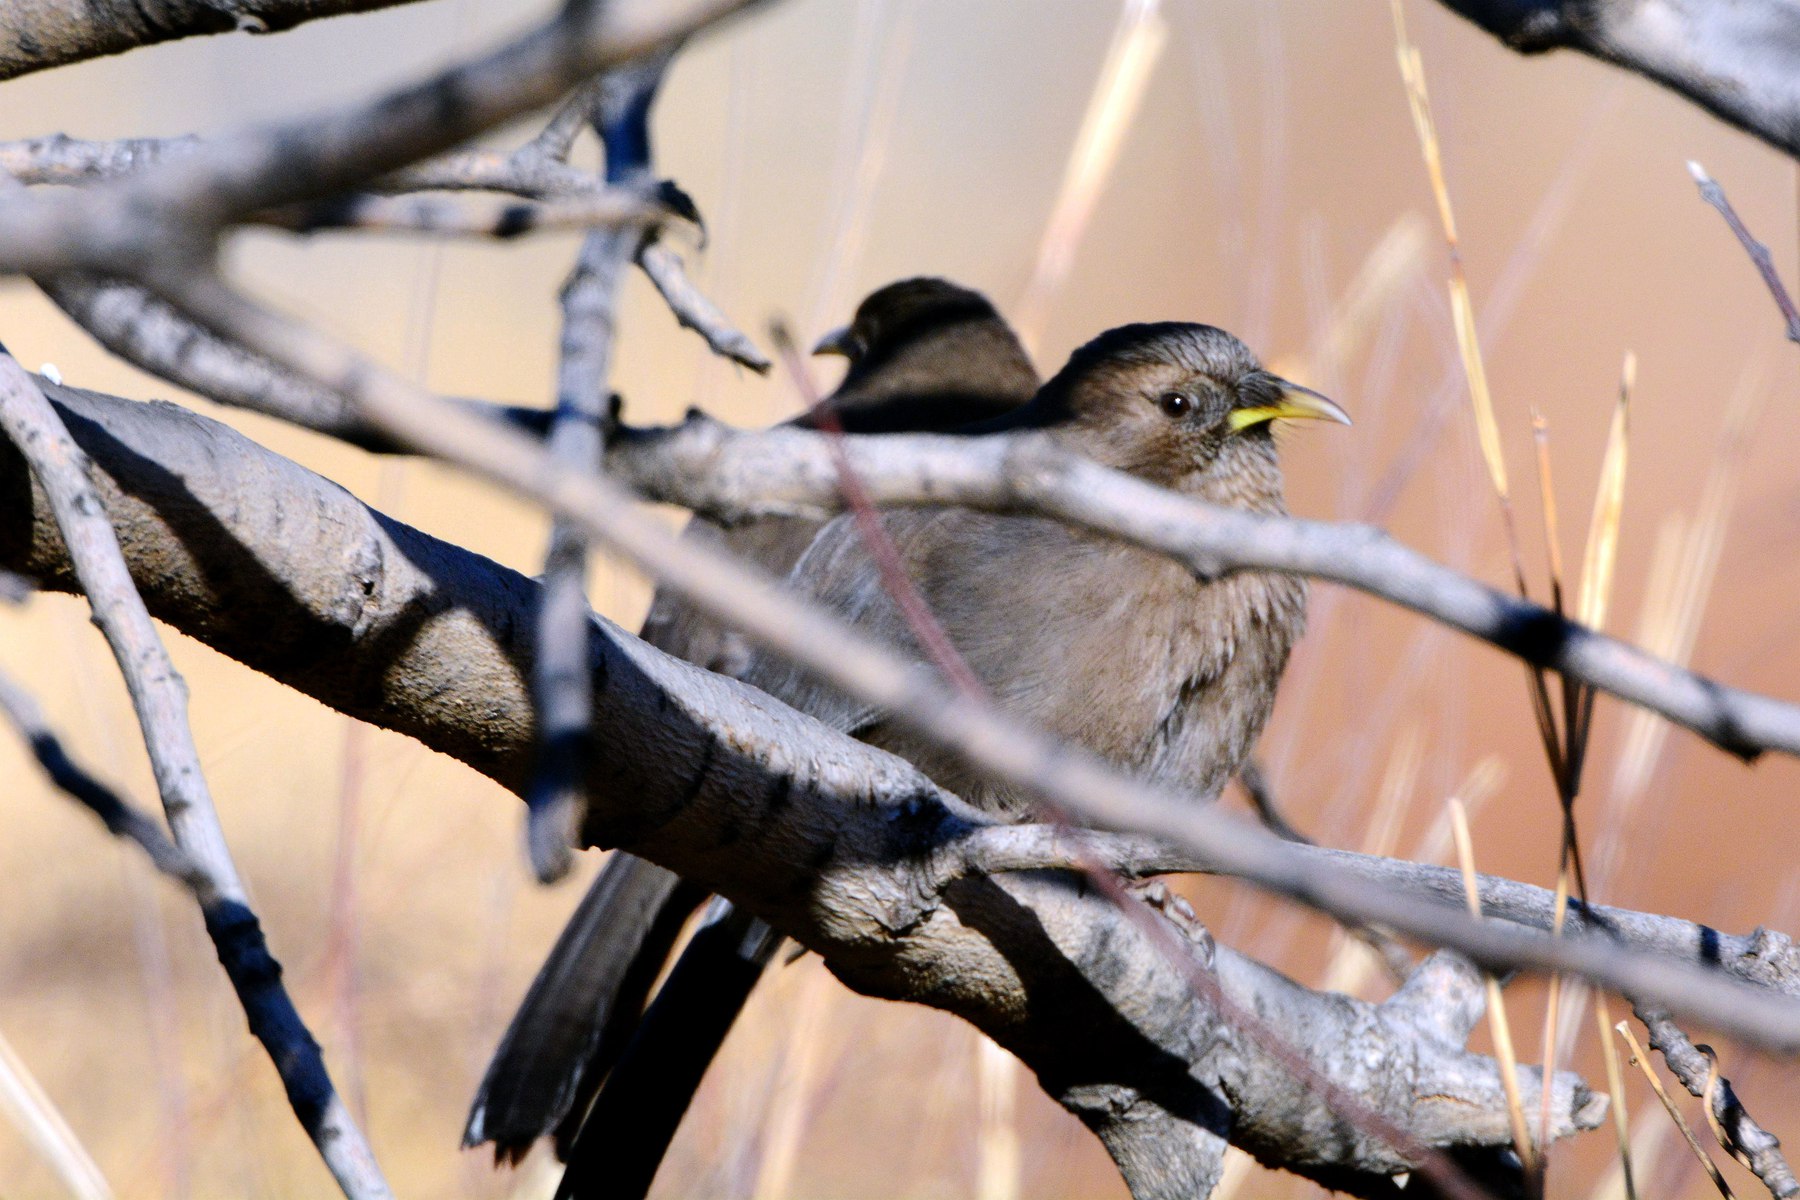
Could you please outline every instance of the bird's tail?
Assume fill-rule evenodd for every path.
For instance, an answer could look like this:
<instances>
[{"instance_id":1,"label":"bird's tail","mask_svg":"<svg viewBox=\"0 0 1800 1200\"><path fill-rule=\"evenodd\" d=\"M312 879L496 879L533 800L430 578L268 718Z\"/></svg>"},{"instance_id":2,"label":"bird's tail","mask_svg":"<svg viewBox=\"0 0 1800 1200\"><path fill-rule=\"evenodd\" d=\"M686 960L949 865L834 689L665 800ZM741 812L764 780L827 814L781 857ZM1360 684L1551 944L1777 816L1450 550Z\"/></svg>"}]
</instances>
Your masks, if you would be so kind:
<instances>
[{"instance_id":1,"label":"bird's tail","mask_svg":"<svg viewBox=\"0 0 1800 1200\"><path fill-rule=\"evenodd\" d=\"M606 1079L564 1157L569 1163L555 1200L640 1200L647 1192L694 1093L758 978L783 939L766 925L716 898L707 920L690 940Z\"/></svg>"},{"instance_id":2,"label":"bird's tail","mask_svg":"<svg viewBox=\"0 0 1800 1200\"><path fill-rule=\"evenodd\" d=\"M537 1138L556 1132L560 1144L573 1134L601 1081L632 1037L649 991L668 958L686 920L705 898L704 890L655 865L621 852L609 857L537 975L497 1049L474 1099L464 1136L465 1147L494 1142L497 1161L519 1161Z\"/></svg>"}]
</instances>

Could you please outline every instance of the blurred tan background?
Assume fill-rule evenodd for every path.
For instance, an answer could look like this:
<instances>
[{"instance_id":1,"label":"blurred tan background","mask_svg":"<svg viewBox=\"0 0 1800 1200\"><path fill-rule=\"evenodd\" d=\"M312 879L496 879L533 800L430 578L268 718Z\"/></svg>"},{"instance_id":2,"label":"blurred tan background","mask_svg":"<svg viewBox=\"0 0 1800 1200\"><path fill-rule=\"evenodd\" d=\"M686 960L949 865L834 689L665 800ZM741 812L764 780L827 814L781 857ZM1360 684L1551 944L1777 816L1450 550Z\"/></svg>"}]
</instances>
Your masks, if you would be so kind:
<instances>
[{"instance_id":1,"label":"blurred tan background","mask_svg":"<svg viewBox=\"0 0 1800 1200\"><path fill-rule=\"evenodd\" d=\"M1797 697L1794 354L1752 268L1690 183L1683 160L1704 162L1792 279L1797 269L1795 166L1646 83L1573 56L1521 60L1424 0L1408 0L1434 99L1534 587L1545 580L1529 411L1547 416L1566 562L1577 563L1624 352L1640 356L1612 629L1690 655L1698 668L1744 687ZM1446 257L1397 70L1387 4L1168 0L1142 47L1147 75L1061 285L1043 292L1034 350L1046 372L1086 336L1125 320L1185 318L1220 323L1348 407L1355 429L1294 432L1285 446L1291 507L1305 516L1379 520L1407 542L1497 584L1510 577L1497 509L1479 459L1444 296ZM1120 13L1117 4L788 0L695 45L676 64L657 116L659 166L696 196L712 227L695 275L755 335L777 313L816 336L873 287L902 275L943 272L1015 309L1025 292ZM213 789L292 986L401 1196L549 1195L541 1169L509 1176L457 1147L467 1100L503 1024L582 883L543 891L527 882L513 797L402 738L362 728L175 636ZM251 1039L188 903L43 782L10 739L0 738L9 796L0 848L0 1029L123 1197L320 1195L331 1187ZM851 997L810 961L775 973L730 1041L660 1177L664 1197L1072 1197L1122 1194L1100 1146L1025 1081L1014 1107L976 1104L976 1036L952 1019ZM1516 664L1372 600L1323 587L1263 751L1291 820L1330 844L1418 854L1455 790L1471 791L1482 868L1551 884L1559 823ZM251 234L232 244L236 271L265 294L440 389L519 402L548 401L556 336L554 293L575 246L563 235L504 245ZM359 97L486 45L545 7L442 0L283 34L181 43L4 85L0 136L203 133ZM1796 924L1792 761L1744 765L1602 699L1582 815L1597 898L1741 929ZM79 603L48 596L0 617L0 662L34 688L77 753L148 805L154 794L117 675ZM538 570L546 524L522 505L429 464L378 461L282 426L195 403L396 515L530 573ZM713 362L637 278L627 285L618 381L635 421L670 420L692 403L744 424L777 420L799 407L794 388ZM1192 888L1219 937L1308 980L1382 992L1321 923L1222 883ZM173 391L110 360L27 286L0 284L0 337L30 365L53 361L71 383L145 398ZM1629 1086L1643 1195L1711 1194L1639 1079ZM1800 1127L1800 1099L1784 1066L1721 1047L1741 1094L1777 1134ZM67 1194L17 1130L0 1123L0 1194L11 1200ZM1609 1195L1610 1138L1603 1130L1556 1157L1554 1195ZM593 573L595 604L632 627L648 601L644 580L604 562ZM1522 1055L1539 1062L1543 988L1523 983L1508 992ZM1237 1194L1309 1194L1316 1189L1253 1168L1232 1178ZM1602 1085L1590 1019L1581 1018L1575 1066Z\"/></svg>"}]
</instances>

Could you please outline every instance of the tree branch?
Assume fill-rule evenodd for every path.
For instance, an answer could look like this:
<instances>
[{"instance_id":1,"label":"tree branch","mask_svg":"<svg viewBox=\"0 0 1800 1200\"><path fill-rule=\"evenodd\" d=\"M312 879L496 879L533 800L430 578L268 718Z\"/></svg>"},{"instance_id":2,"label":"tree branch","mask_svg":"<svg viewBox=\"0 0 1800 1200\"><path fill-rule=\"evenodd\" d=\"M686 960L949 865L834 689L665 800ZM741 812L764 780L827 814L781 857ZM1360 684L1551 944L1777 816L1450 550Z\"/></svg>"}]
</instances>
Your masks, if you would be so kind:
<instances>
[{"instance_id":1,"label":"tree branch","mask_svg":"<svg viewBox=\"0 0 1800 1200\"><path fill-rule=\"evenodd\" d=\"M1792 0L1656 0L1439 0L1443 5L1489 32L1517 52L1534 54L1564 47L1622 67L1673 90L1731 124L1792 155L1800 155L1800 16Z\"/></svg>"},{"instance_id":2,"label":"tree branch","mask_svg":"<svg viewBox=\"0 0 1800 1200\"><path fill-rule=\"evenodd\" d=\"M1585 945L1512 933L1453 908L1419 909L1337 875L1309 876L1281 842L1181 796L1141 785L1108 765L953 689L757 572L691 539L676 538L607 478L568 471L533 442L461 412L332 339L264 310L212 277L181 282L182 305L216 330L359 401L365 413L402 440L542 504L554 515L568 517L650 575L684 595L700 610L831 685L880 710L987 776L1042 798L1088 827L1128 829L1152 834L1215 861L1223 871L1353 923L1387 923L1400 932L1464 951L1489 967L1520 965L1582 975L1636 998L1654 1000L1769 1047L1800 1048L1800 1006L1743 988L1709 987L1704 973L1668 967L1598 943ZM1206 516L1238 531L1238 540L1290 542L1279 530L1307 527L1217 509ZM1167 503L1192 513L1184 499L1125 477L1117 477L1140 494L1151 515L1167 517ZM1454 581L1481 606L1518 602L1414 556ZM1741 694L1733 701L1777 720L1788 706ZM1622 647L1630 661L1666 674L1673 668L1641 652ZM1027 470L1002 476L1029 481L1044 474L1042 457L1026 461ZM1608 688L1606 674L1571 654L1571 664ZM1366 572L1371 579L1392 567L1373 557ZM1076 493L1071 512L1083 513L1090 489ZM1046 449L1043 443L1027 437L1021 445ZM1337 565L1297 569L1330 573ZM1587 633L1589 641L1620 645Z\"/></svg>"},{"instance_id":3,"label":"tree branch","mask_svg":"<svg viewBox=\"0 0 1800 1200\"><path fill-rule=\"evenodd\" d=\"M93 813L112 834L137 844L160 872L182 884L198 898L204 898L210 885L206 877L158 824L72 759L34 698L16 680L0 672L0 710L14 726L53 785Z\"/></svg>"},{"instance_id":4,"label":"tree branch","mask_svg":"<svg viewBox=\"0 0 1800 1200\"><path fill-rule=\"evenodd\" d=\"M158 272L176 272L204 260L219 229L265 210L326 199L460 144L502 122L553 101L579 81L711 25L756 0L696 0L677 9L620 19L616 5L571 3L557 17L489 54L373 100L300 120L226 135L163 159L143 172L77 189L12 196L0 210L0 269L35 275L82 269L117 275L127 263Z\"/></svg>"},{"instance_id":5,"label":"tree branch","mask_svg":"<svg viewBox=\"0 0 1800 1200\"><path fill-rule=\"evenodd\" d=\"M381 1200L392 1195L367 1143L332 1084L319 1049L280 982L280 966L272 956L227 847L187 720L187 693L135 587L117 537L91 481L91 465L31 376L0 348L0 427L25 458L68 555L67 570L74 576L114 654L132 700L175 842L194 868L191 878L206 926L256 1037L263 1043L284 1085L290 1106L346 1196L354 1200Z\"/></svg>"},{"instance_id":6,"label":"tree branch","mask_svg":"<svg viewBox=\"0 0 1800 1200\"><path fill-rule=\"evenodd\" d=\"M379 10L415 0L217 0L159 0L153 6L131 0L15 0L0 7L0 80L171 40L237 31L264 33L283 31L318 18Z\"/></svg>"},{"instance_id":7,"label":"tree branch","mask_svg":"<svg viewBox=\"0 0 1800 1200\"><path fill-rule=\"evenodd\" d=\"M37 282L62 311L120 358L176 385L223 404L282 419L325 434L374 453L409 452L361 417L343 398L205 330L138 286L121 280L62 273ZM538 438L548 429L550 413L545 409L472 400L453 401L481 415Z\"/></svg>"},{"instance_id":8,"label":"tree branch","mask_svg":"<svg viewBox=\"0 0 1800 1200\"><path fill-rule=\"evenodd\" d=\"M1153 1196L1205 1177L1206 1143L1223 1135L1264 1158L1363 1195L1393 1195L1387 1176L1405 1167L1272 1070L1266 1051L1214 1016L1193 993L1188 977L1110 903L1061 877L944 875L939 851L985 820L896 758L841 736L744 686L670 658L594 618L595 736L610 752L590 769L590 835L632 849L736 900L819 953L847 984L872 995L927 1003L965 1016L1024 1058L1052 1094L1080 1113ZM352 715L413 735L522 793L529 778L534 729L527 687L538 587L512 571L375 514L341 489L218 425L171 405L124 402L53 387L71 430L94 459L107 515L117 524L147 602L164 621ZM1213 967L1227 996L1270 1014L1320 1070L1431 1144L1504 1146L1508 1136L1493 1063L1462 1050L1447 1013L1479 1012L1478 988L1449 1005L1397 999L1379 1007L1309 992L1223 949ZM0 469L0 561L66 590L77 585L42 498L20 471ZM1600 1103L1565 1074L1552 1097L1558 1135L1598 1122ZM1521 1072L1521 1086L1536 1105L1536 1074ZM296 510L317 514L309 523L283 519Z\"/></svg>"},{"instance_id":9,"label":"tree branch","mask_svg":"<svg viewBox=\"0 0 1800 1200\"><path fill-rule=\"evenodd\" d=\"M1707 1107L1707 1120L1722 1148L1755 1174L1776 1200L1785 1200L1800 1193L1800 1184L1780 1150L1780 1141L1751 1117L1728 1080L1722 1076L1710 1047L1696 1046L1665 1012L1639 1005L1635 1011L1648 1032L1651 1048L1658 1050L1681 1084Z\"/></svg>"},{"instance_id":10,"label":"tree branch","mask_svg":"<svg viewBox=\"0 0 1800 1200\"><path fill-rule=\"evenodd\" d=\"M590 547L586 533L565 519L554 519L545 559L543 605L539 618L534 691L540 727L538 766L528 797L527 847L534 872L543 883L566 875L585 810L583 766L590 753L593 699L589 672L587 574ZM589 233L561 293L562 331L559 346L556 405L546 448L558 461L581 473L597 471L602 457L611 396L608 386L615 342L617 293L623 274L647 239L646 231L634 229ZM614 186L650 176L649 112L675 46L613 70L582 89L527 149L566 153L572 136L564 133L569 108L585 101L588 119L604 141L606 180Z\"/></svg>"}]
</instances>

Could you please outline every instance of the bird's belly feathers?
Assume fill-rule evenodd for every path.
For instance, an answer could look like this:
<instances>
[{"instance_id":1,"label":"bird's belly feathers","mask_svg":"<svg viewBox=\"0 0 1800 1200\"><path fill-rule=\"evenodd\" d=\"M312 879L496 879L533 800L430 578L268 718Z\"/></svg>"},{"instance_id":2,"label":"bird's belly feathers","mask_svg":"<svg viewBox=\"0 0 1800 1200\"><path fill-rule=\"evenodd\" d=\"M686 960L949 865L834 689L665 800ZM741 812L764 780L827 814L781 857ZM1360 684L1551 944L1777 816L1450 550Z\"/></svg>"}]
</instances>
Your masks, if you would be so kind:
<instances>
[{"instance_id":1,"label":"bird's belly feathers","mask_svg":"<svg viewBox=\"0 0 1800 1200\"><path fill-rule=\"evenodd\" d=\"M1242 574L1204 585L1177 564L1131 547L1077 540L1070 569L1046 588L1040 571L1029 594L1016 593L1012 602L1025 640L1010 647L978 647L971 663L1010 713L1158 785L1210 798L1222 789L1251 750L1272 709L1276 685L1304 618L1304 585L1288 577Z\"/></svg>"}]
</instances>

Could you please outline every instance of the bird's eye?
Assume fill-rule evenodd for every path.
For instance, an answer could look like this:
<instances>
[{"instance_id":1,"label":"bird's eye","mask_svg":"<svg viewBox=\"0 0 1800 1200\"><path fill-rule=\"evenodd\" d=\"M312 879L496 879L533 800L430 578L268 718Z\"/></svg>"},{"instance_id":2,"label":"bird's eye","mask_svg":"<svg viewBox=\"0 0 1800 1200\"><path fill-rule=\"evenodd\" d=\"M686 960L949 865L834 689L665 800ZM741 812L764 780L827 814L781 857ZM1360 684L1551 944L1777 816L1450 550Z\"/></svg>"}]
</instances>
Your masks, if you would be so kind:
<instances>
[{"instance_id":1,"label":"bird's eye","mask_svg":"<svg viewBox=\"0 0 1800 1200\"><path fill-rule=\"evenodd\" d=\"M1161 394L1157 400L1157 405L1164 415L1171 419L1182 419L1190 415L1195 410L1195 401L1189 394L1172 391Z\"/></svg>"}]
</instances>

